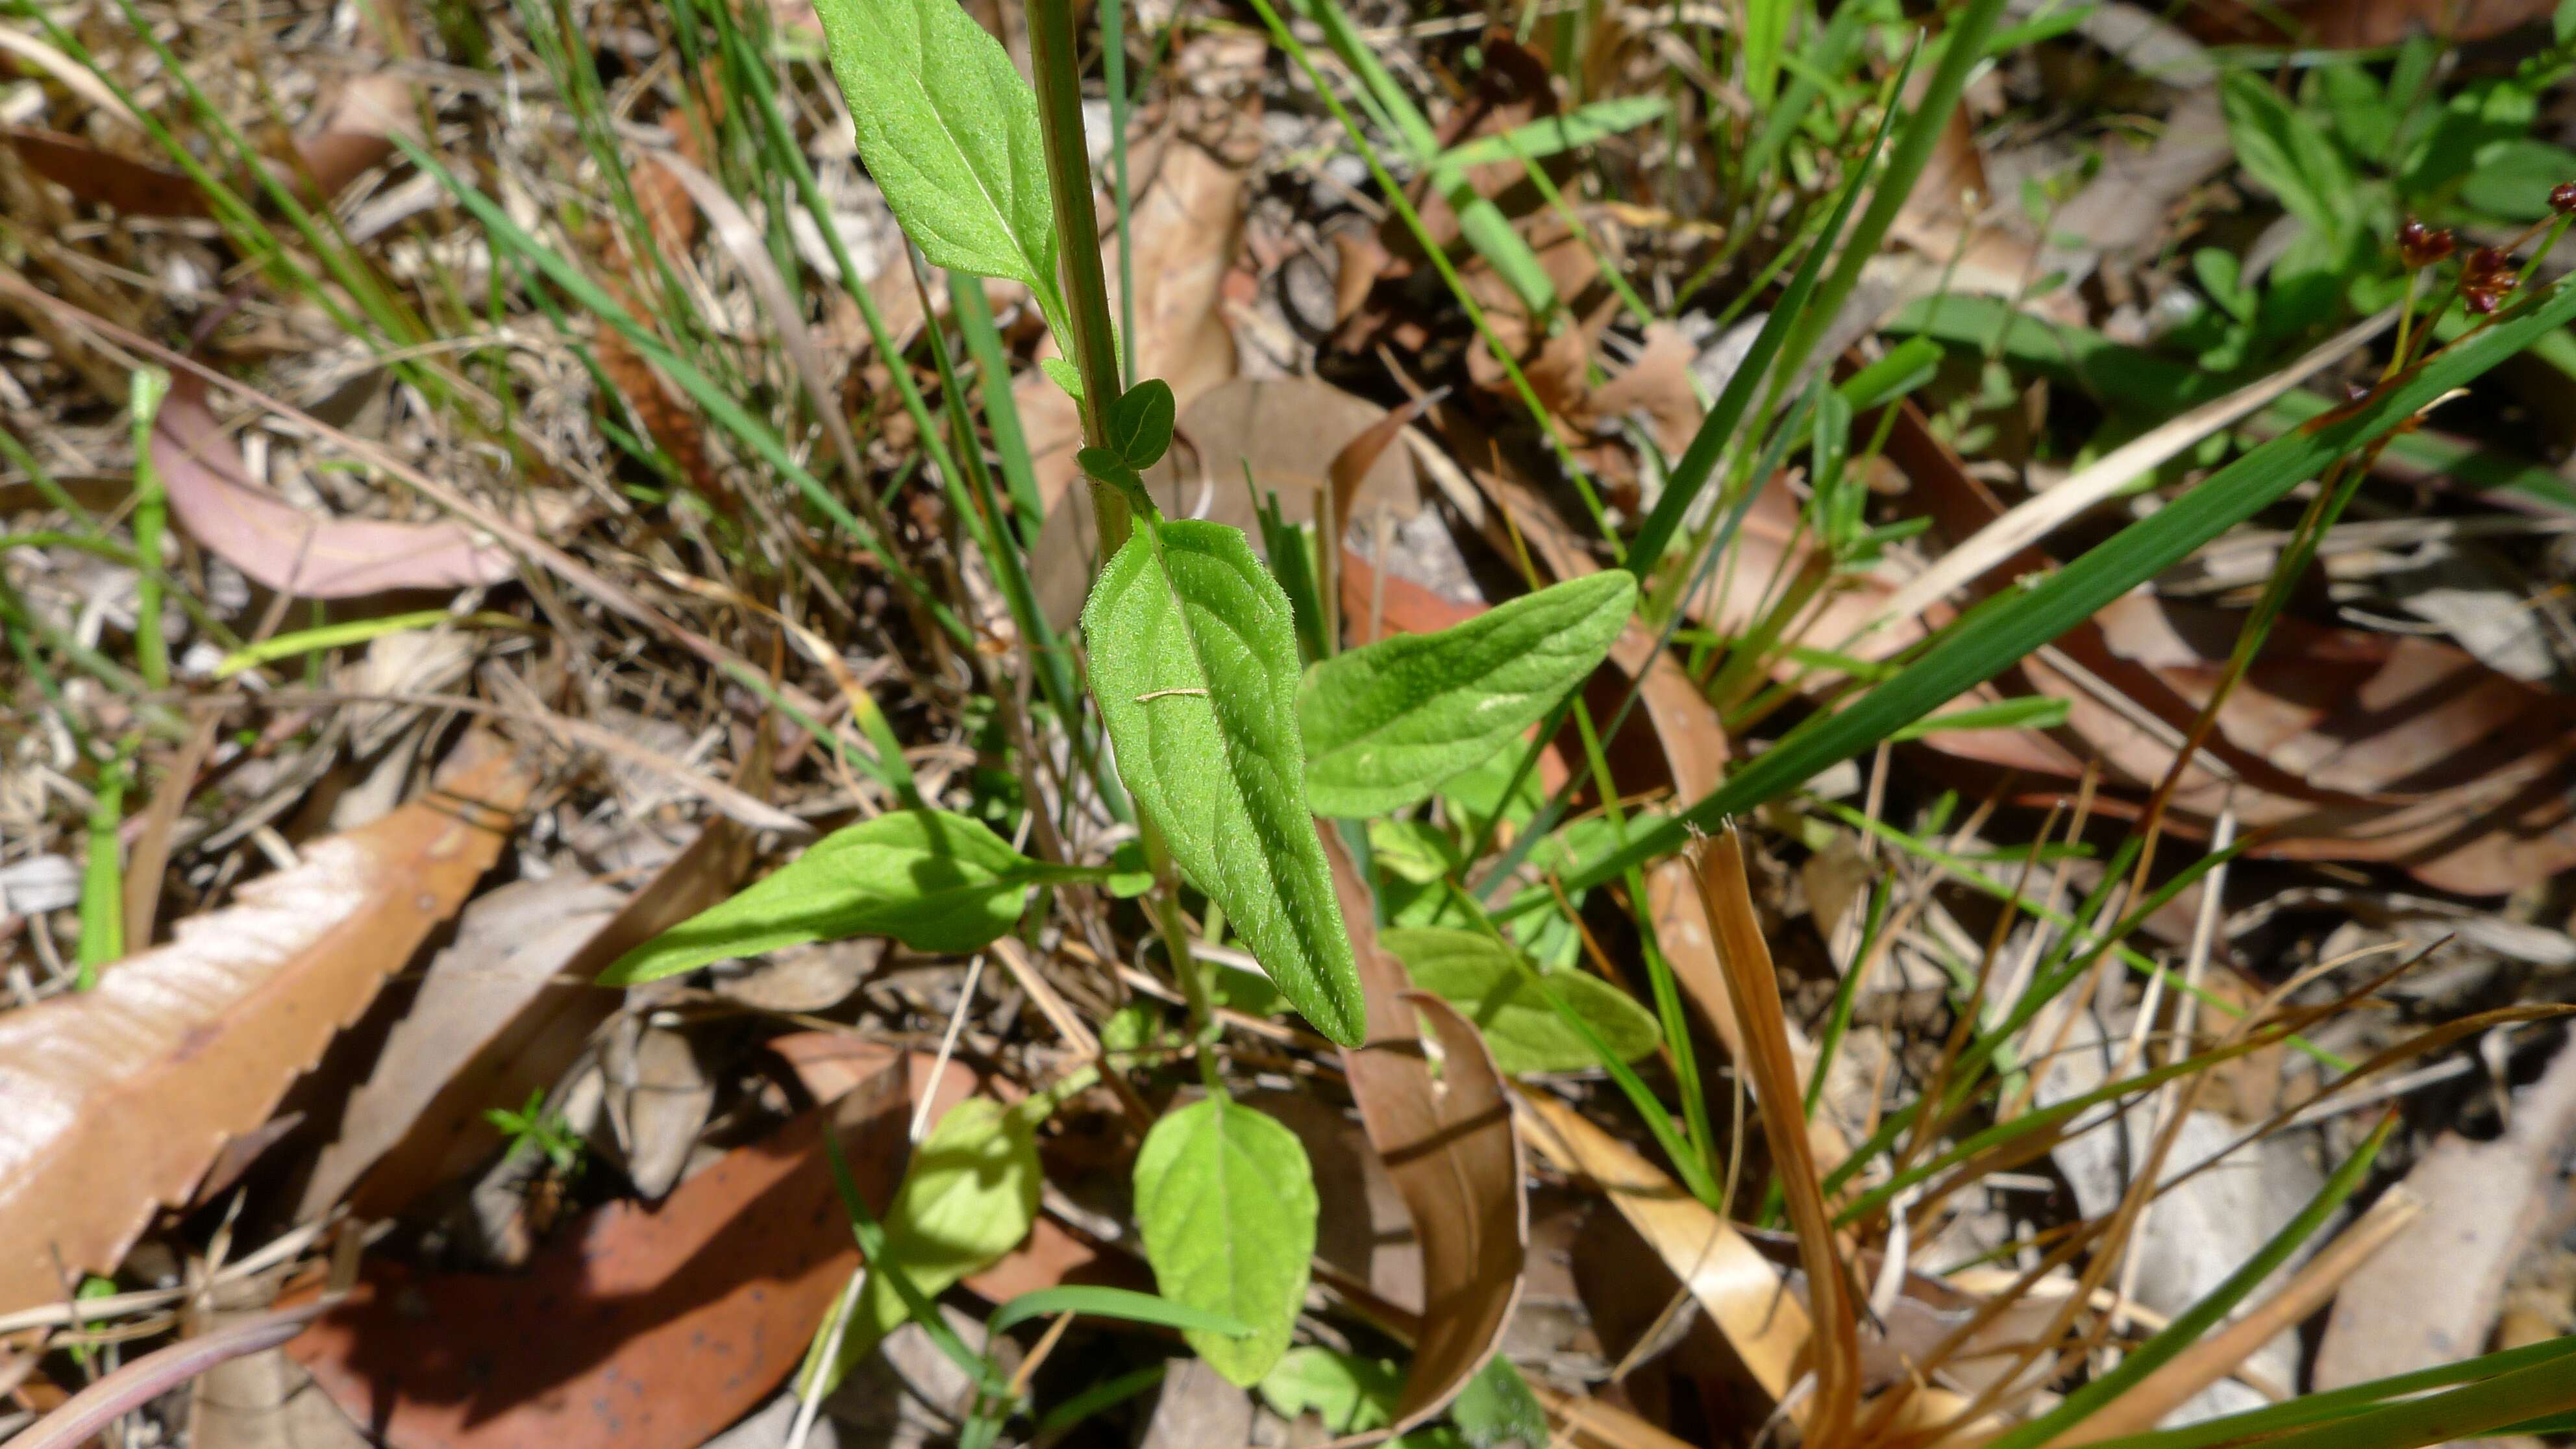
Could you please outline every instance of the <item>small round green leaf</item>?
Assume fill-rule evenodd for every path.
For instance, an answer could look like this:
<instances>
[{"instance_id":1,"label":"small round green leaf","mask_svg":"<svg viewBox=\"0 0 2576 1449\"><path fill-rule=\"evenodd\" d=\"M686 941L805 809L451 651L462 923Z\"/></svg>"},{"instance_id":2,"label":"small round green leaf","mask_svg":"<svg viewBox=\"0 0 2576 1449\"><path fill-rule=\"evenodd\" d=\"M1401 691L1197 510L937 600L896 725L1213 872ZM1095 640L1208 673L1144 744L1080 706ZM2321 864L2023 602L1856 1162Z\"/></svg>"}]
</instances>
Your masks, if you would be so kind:
<instances>
[{"instance_id":1,"label":"small round green leaf","mask_svg":"<svg viewBox=\"0 0 2576 1449\"><path fill-rule=\"evenodd\" d=\"M1318 1204L1308 1159L1295 1133L1267 1116L1222 1097L1210 1097L1167 1114L1148 1132L1134 1169L1135 1210L1144 1248L1164 1298L1225 1315L1252 1330L1242 1336L1186 1327L1183 1336L1208 1364L1239 1387L1259 1384L1286 1350L1304 1295L1314 1248Z\"/></svg>"},{"instance_id":2,"label":"small round green leaf","mask_svg":"<svg viewBox=\"0 0 2576 1449\"><path fill-rule=\"evenodd\" d=\"M1176 403L1172 388L1164 381L1158 378L1144 380L1120 396L1108 419L1108 447L1139 472L1157 462L1167 450L1175 427Z\"/></svg>"}]
</instances>

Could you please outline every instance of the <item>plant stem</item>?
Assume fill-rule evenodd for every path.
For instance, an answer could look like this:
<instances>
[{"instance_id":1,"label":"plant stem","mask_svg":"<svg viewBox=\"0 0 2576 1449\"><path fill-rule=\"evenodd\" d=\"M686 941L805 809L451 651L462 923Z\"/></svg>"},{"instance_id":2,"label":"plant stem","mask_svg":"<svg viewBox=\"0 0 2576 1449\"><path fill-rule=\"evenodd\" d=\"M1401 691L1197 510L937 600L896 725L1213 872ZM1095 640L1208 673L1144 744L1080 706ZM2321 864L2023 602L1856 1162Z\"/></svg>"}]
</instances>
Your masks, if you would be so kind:
<instances>
[{"instance_id":1,"label":"plant stem","mask_svg":"<svg viewBox=\"0 0 2576 1449\"><path fill-rule=\"evenodd\" d=\"M1079 400L1085 443L1097 447L1108 443L1107 420L1123 390L1109 305L1080 106L1080 80L1068 0L1033 0L1028 9L1031 56L1054 214L1059 234L1069 336L1059 338L1082 378L1083 392ZM1203 1041L1212 1035L1215 1019L1179 907L1179 875L1159 829L1138 811L1140 843L1157 884L1149 910L1187 996L1195 1028ZM1131 530L1130 506L1118 487L1090 478L1100 557L1104 562L1126 543ZM1212 1091L1222 1091L1213 1064L1202 1053L1202 1071Z\"/></svg>"},{"instance_id":2,"label":"plant stem","mask_svg":"<svg viewBox=\"0 0 2576 1449\"><path fill-rule=\"evenodd\" d=\"M1031 56L1067 296L1069 337L1059 339L1082 378L1081 416L1086 444L1103 447L1107 438L1106 420L1122 391L1116 343L1107 296L1081 110L1080 81L1068 0L1033 0L1028 9ZM1104 558L1124 544L1128 531L1127 503L1114 487L1091 479L1092 496Z\"/></svg>"}]
</instances>

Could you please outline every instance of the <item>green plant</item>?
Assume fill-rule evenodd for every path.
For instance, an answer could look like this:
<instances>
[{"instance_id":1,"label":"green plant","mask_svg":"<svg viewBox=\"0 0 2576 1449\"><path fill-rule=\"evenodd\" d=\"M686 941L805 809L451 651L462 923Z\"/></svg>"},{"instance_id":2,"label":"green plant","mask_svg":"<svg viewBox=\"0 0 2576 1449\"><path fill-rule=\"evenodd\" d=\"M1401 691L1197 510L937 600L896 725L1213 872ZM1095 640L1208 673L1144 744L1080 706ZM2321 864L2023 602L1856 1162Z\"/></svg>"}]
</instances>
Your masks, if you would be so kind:
<instances>
[{"instance_id":1,"label":"green plant","mask_svg":"<svg viewBox=\"0 0 2576 1449\"><path fill-rule=\"evenodd\" d=\"M1043 363L1080 409L1082 467L1104 555L1082 613L1086 700L1061 676L1049 701L1077 741L1096 723L1138 831L1136 859L1095 864L1019 851L977 821L917 803L833 834L746 892L632 952L605 979L632 983L795 942L869 933L958 954L1034 929L1031 893L1095 887L1135 899L1187 1006L1204 1094L1155 1118L1134 1163L1139 1235L1169 1322L1223 1375L1353 1432L1390 1422L1389 1370L1372 1359L1292 1346L1318 1215L1310 1163L1293 1132L1230 1096L1217 1066L1219 986L1203 951L1229 931L1291 1008L1334 1044L1359 1045L1367 1006L1321 828L1370 856L1385 946L1477 1023L1506 1071L1607 1071L1693 1196L1726 1207L1713 1135L1677 993L1655 947L1640 879L1702 829L1795 792L1826 766L1929 729L1926 717L2312 476L2338 479L2436 399L2576 318L2576 293L2563 289L2453 318L2429 297L2407 361L2364 398L2306 419L2052 574L1973 612L1894 664L1850 671L1860 682L1677 811L1650 815L1608 798L1596 815L1563 819L1579 789L1608 778L1602 728L1577 693L1640 612L1671 639L1677 598L1722 566L1757 484L1802 459L1813 489L1799 527L1820 545L1817 568L1769 582L1761 615L1704 677L1735 721L1757 720L1786 697L1761 685L1815 598L1911 525L1870 525L1862 481L1883 412L1931 376L1938 342L1918 337L1847 378L1815 375L1820 336L1854 291L1998 29L2003 0L1966 0L1939 35L1920 105L1899 111L1911 54L1867 114L1868 89L1786 57L1849 54L1864 19L1800 30L1804 7L1750 0L1743 44L1751 87L1796 109L1841 89L1862 121L1768 321L1612 572L1544 587L1447 631L1338 650L1305 551L1340 546L1269 520L1261 553L1240 529L1162 515L1143 483L1172 443L1176 399L1162 380L1134 382L1110 316L1066 0L1031 5L1032 90L953 0L824 0L820 13L863 157L924 259L951 272L1027 286L1063 355ZM1932 1135L2022 1070L2010 1042L2038 1011L2119 954L2139 922L2228 857L2215 852L2146 891L2149 828L2113 855L2092 898L2034 971L2024 993L1981 1018L1978 979L1944 1079L1811 1190L1879 1172L1842 1213L1863 1219L1900 1190L2035 1140L2089 1107L2177 1079L2219 1055L2145 1073L1917 1163ZM1027 1231L1042 1103L954 1111L925 1145L881 1228L851 1207L874 1276L817 1349L816 1365L845 1363L907 1315L952 1346L928 1301ZM2358 256L2334 155L2238 82L2230 85L2267 184L2315 214L2325 256ZM1029 533L1006 526L976 446L933 458L972 540L992 561L1035 658L1058 661L1017 577ZM1444 191L1479 152L1444 154L1332 0L1302 6L1361 80L1359 99ZM1587 890L1618 890L1639 917L1656 1010L1572 964L1586 944L1577 912ZM1027 462L999 394L1008 363L980 299L958 307L1013 501L1026 500ZM2304 324L2210 261L2201 278L2243 332L2211 341L2246 356ZM1454 195L1468 241L1543 313L1518 237L1479 228L1476 202ZM1420 220L1275 10L1254 2L1361 146L1393 208L1420 234ZM2134 1379L2188 1344L2262 1276L2254 1271L2135 1358ZM1529 785L1540 748L1570 722L1585 748L1577 774L1546 801ZM2016 1433L2035 1443L2120 1388L2108 1374ZM1017 1408L1019 1393L976 1359L982 1440ZM1940 721L1952 728L2047 723L2063 706L2014 703ZM1497 1379L1458 1419L1526 1423L1525 1404ZM1634 1065L1661 1053L1681 1094L1680 1126ZM2364 1153L2299 1228L2303 1238L2359 1179ZM1635 122L1627 110L1569 116L1566 133ZM1118 1049L1156 1041L1150 1020L1120 1020ZM944 337L933 340L951 408L960 391ZM1545 138L1496 138L1525 159ZM2304 532L2332 521L2332 489Z\"/></svg>"},{"instance_id":2,"label":"green plant","mask_svg":"<svg viewBox=\"0 0 2576 1449\"><path fill-rule=\"evenodd\" d=\"M560 1115L547 1109L543 1089L534 1089L521 1109L486 1108L483 1119L501 1133L510 1152L530 1151L542 1157L557 1180L568 1181L580 1175L585 1163L585 1141Z\"/></svg>"}]
</instances>

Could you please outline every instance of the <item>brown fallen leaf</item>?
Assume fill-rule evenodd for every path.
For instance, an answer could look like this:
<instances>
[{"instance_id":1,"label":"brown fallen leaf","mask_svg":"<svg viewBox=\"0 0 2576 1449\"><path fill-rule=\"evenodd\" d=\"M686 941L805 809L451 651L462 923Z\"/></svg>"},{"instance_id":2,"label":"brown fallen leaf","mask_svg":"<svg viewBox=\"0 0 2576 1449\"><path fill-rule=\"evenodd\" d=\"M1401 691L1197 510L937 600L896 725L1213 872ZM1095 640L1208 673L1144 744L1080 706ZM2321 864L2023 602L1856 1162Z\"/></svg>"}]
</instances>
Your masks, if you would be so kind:
<instances>
[{"instance_id":1,"label":"brown fallen leaf","mask_svg":"<svg viewBox=\"0 0 2576 1449\"><path fill-rule=\"evenodd\" d=\"M65 188L81 203L103 207L124 218L163 218L202 217L210 214L203 190L185 172L104 149L78 137L38 128L11 126L0 131L29 170Z\"/></svg>"},{"instance_id":2,"label":"brown fallen leaf","mask_svg":"<svg viewBox=\"0 0 2576 1449\"><path fill-rule=\"evenodd\" d=\"M693 1449L762 1401L800 1362L812 1334L858 1262L856 1248L821 1146L824 1131L836 1132L862 1195L882 1211L900 1177L912 1105L905 1052L878 1047L875 1070L831 1109L811 1111L692 1176L654 1208L623 1201L595 1211L540 1250L524 1273L416 1275L391 1262L370 1262L350 1298L287 1347L341 1407L396 1449Z\"/></svg>"},{"instance_id":3,"label":"brown fallen leaf","mask_svg":"<svg viewBox=\"0 0 2576 1449\"><path fill-rule=\"evenodd\" d=\"M397 589L454 589L498 582L514 576L516 565L510 553L479 541L461 524L449 522L421 524L333 518L305 512L249 481L240 453L209 407L207 385L193 374L178 373L162 406L151 439L152 456L179 525L195 540L265 587L304 598L346 598Z\"/></svg>"},{"instance_id":4,"label":"brown fallen leaf","mask_svg":"<svg viewBox=\"0 0 2576 1449\"><path fill-rule=\"evenodd\" d=\"M1570 1106L1547 1093L1515 1087L1522 1110L1522 1132L1534 1149L1556 1169L1582 1178L1598 1189L1659 1255L1725 1337L1754 1381L1776 1401L1784 1401L1805 1373L1812 1322L1802 1301L1790 1293L1782 1272L1741 1231L1687 1193L1664 1172ZM1945 1424L1966 1407L1966 1400L1946 1388L1914 1390L1903 1402L1887 1432L1900 1435ZM1804 1422L1813 1398L1802 1394L1787 1406L1792 1418Z\"/></svg>"},{"instance_id":5,"label":"brown fallen leaf","mask_svg":"<svg viewBox=\"0 0 2576 1449\"><path fill-rule=\"evenodd\" d=\"M255 1129L339 1027L356 1016L436 925L449 917L499 854L534 780L503 741L481 731L465 736L428 793L368 826L306 845L299 865L243 886L236 904L180 924L174 942L108 968L95 991L53 999L0 1017L0 1096L12 1105L0 1118L0 1312L58 1301L70 1290L62 1275L112 1271L158 1204L182 1201L229 1137Z\"/></svg>"},{"instance_id":6,"label":"brown fallen leaf","mask_svg":"<svg viewBox=\"0 0 2576 1449\"><path fill-rule=\"evenodd\" d=\"M1526 1172L1502 1078L1474 1025L1439 998L1412 988L1402 964L1376 943L1371 895L1329 825L1321 830L1358 961L1367 1009L1367 1040L1342 1052L1344 1067L1368 1139L1388 1169L1413 1221L1422 1256L1422 1318L1389 1434L1399 1435L1439 1414L1493 1355L1520 1297L1528 1248ZM1435 1077L1425 1048L1435 1042L1442 1056ZM1431 1026L1427 1043L1415 1015Z\"/></svg>"},{"instance_id":7,"label":"brown fallen leaf","mask_svg":"<svg viewBox=\"0 0 2576 1449\"><path fill-rule=\"evenodd\" d=\"M394 135L421 141L411 84L389 68L353 77L340 86L320 108L310 131L296 142L297 157L314 190L323 198L335 197L366 171L394 154Z\"/></svg>"},{"instance_id":8,"label":"brown fallen leaf","mask_svg":"<svg viewBox=\"0 0 2576 1449\"><path fill-rule=\"evenodd\" d=\"M2242 826L2263 833L2255 853L2290 858L2383 861L2401 866L2429 884L2474 895L2506 892L2576 864L2576 702L2511 678L2442 640L2325 626L2285 615L2181 777L2166 818L2179 833L2204 837L2230 800ZM2244 617L2239 611L2132 593L2025 660L2002 682L2068 701L2069 718L2059 731L1930 735L1932 749L2075 779L2091 757L2109 767L2099 809L2130 815L2171 766L2179 742L2212 694ZM2002 514L2000 504L1912 414L1901 409L1887 451L1905 470L1943 535L1963 540ZM1971 590L1987 595L2054 563L2037 549L2022 549L1993 567Z\"/></svg>"},{"instance_id":9,"label":"brown fallen leaf","mask_svg":"<svg viewBox=\"0 0 2576 1449\"><path fill-rule=\"evenodd\" d=\"M2208 41L2277 44L2287 41L2338 49L2360 49L2393 46L2420 32L2455 42L2482 40L2549 19L2557 8L2554 0L2278 0L2255 5L2242 0L2197 0L2181 17L2193 32Z\"/></svg>"}]
</instances>

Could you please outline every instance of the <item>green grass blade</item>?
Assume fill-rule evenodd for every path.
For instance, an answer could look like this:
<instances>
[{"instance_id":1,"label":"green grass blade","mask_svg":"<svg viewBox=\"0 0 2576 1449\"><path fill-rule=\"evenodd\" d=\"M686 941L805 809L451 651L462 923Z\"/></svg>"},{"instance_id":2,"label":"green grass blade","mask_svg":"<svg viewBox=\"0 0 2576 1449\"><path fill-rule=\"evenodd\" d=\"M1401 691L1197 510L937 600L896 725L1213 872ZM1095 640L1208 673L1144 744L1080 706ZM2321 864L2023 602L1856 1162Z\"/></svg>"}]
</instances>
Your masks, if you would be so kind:
<instances>
[{"instance_id":1,"label":"green grass blade","mask_svg":"<svg viewBox=\"0 0 2576 1449\"><path fill-rule=\"evenodd\" d=\"M1693 826L1703 829L1790 792L1818 772L1861 752L2007 667L2287 494L2292 488L2527 347L2534 338L2576 319L2576 289L2561 284L2509 315L2507 319L2437 355L2370 399L2265 444L2222 469L2149 518L2132 525L2022 592L1975 612L1936 639L1914 663L1838 712L1816 716L1757 757L1682 815L1567 876L1568 889L1598 885L1626 869L1682 848Z\"/></svg>"},{"instance_id":2,"label":"green grass blade","mask_svg":"<svg viewBox=\"0 0 2576 1449\"><path fill-rule=\"evenodd\" d=\"M2307 1395L2260 1409L2180 1427L2100 1441L2096 1449L2202 1449L2242 1442L2372 1411L2387 1400L2463 1383L2492 1380L2540 1366L2576 1378L2576 1336L2567 1336L2455 1363Z\"/></svg>"}]
</instances>

